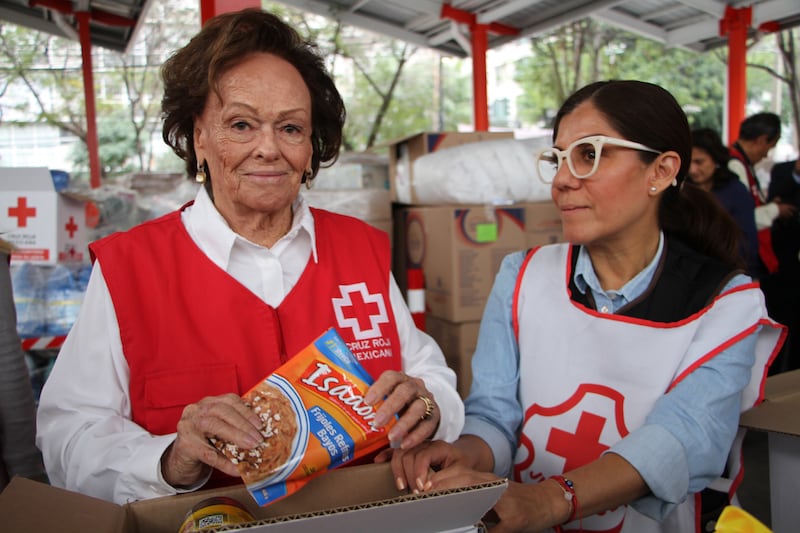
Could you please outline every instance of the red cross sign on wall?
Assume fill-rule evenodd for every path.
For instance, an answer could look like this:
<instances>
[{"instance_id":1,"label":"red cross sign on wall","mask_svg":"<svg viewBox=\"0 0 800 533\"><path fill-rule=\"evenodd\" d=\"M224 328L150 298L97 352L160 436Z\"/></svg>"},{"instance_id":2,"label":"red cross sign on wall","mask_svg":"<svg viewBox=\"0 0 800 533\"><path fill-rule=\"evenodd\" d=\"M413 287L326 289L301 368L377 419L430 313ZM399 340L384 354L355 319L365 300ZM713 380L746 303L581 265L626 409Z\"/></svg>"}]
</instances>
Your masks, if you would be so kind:
<instances>
[{"instance_id":1,"label":"red cross sign on wall","mask_svg":"<svg viewBox=\"0 0 800 533\"><path fill-rule=\"evenodd\" d=\"M29 207L27 204L27 197L17 197L17 207L8 207L8 217L17 217L17 227L22 228L27 227L27 219L35 217L37 213L37 209L34 207Z\"/></svg>"},{"instance_id":2,"label":"red cross sign on wall","mask_svg":"<svg viewBox=\"0 0 800 533\"><path fill-rule=\"evenodd\" d=\"M65 228L68 233L70 238L74 238L75 233L79 228L75 222L74 217L75 216L70 215L69 219L66 223Z\"/></svg>"}]
</instances>

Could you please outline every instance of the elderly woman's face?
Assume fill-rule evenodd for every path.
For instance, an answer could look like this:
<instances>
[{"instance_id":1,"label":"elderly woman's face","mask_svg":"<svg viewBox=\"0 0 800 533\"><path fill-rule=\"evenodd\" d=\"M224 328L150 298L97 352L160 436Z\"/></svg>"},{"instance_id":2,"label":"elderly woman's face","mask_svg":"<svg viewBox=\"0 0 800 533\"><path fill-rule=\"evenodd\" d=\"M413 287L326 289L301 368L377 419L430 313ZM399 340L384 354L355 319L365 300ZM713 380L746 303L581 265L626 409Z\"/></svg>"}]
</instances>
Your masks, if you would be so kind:
<instances>
[{"instance_id":1,"label":"elderly woman's face","mask_svg":"<svg viewBox=\"0 0 800 533\"><path fill-rule=\"evenodd\" d=\"M656 206L649 192L648 170L650 166L644 163L636 150L614 146L604 146L599 156L597 171L586 179L575 178L566 164L560 167L554 179L551 189L552 198L560 211L565 239L573 243L589 245L617 242L642 231L652 231L652 225L657 223L655 217ZM591 102L584 102L563 118L559 126L555 147L563 150L576 140L595 135L603 135L622 140L622 135L614 129Z\"/></svg>"},{"instance_id":2,"label":"elderly woman's face","mask_svg":"<svg viewBox=\"0 0 800 533\"><path fill-rule=\"evenodd\" d=\"M291 219L291 206L298 193L303 172L311 168L312 146L311 142L312 120L310 92L297 69L281 58L268 53L254 53L224 73L218 83L219 95L210 91L203 114L195 121L194 143L198 162L207 161L216 207L236 232L238 224L247 224L255 219L273 221Z\"/></svg>"}]
</instances>

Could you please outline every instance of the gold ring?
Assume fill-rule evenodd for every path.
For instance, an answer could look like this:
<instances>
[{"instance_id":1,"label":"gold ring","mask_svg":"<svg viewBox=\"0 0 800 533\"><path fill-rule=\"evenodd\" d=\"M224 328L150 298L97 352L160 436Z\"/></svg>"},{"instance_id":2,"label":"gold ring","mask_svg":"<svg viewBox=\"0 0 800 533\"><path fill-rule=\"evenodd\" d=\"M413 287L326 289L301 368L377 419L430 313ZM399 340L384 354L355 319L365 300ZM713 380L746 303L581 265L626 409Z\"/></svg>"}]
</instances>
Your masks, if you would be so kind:
<instances>
[{"instance_id":1,"label":"gold ring","mask_svg":"<svg viewBox=\"0 0 800 533\"><path fill-rule=\"evenodd\" d=\"M418 395L417 399L421 400L425 405L425 413L419 419L425 421L431 419L434 412L435 406L433 400L423 395Z\"/></svg>"}]
</instances>

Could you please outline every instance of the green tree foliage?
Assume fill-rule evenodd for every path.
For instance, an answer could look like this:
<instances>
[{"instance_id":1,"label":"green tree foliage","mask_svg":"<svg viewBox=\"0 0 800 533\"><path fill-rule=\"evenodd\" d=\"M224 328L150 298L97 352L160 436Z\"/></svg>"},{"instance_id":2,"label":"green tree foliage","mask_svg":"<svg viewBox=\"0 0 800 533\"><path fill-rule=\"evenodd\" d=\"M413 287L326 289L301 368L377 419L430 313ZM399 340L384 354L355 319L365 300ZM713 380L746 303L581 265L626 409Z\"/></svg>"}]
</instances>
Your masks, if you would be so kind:
<instances>
[{"instance_id":1,"label":"green tree foliage","mask_svg":"<svg viewBox=\"0 0 800 533\"><path fill-rule=\"evenodd\" d=\"M86 137L83 86L80 64L80 50L67 40L11 24L1 24L0 29L0 63L4 64L3 75L10 89L17 91L13 97L4 98L0 108L6 108L2 115L6 121L9 114L12 121L31 120L50 124L75 135L84 141ZM25 93L27 98L18 97Z\"/></svg>"},{"instance_id":2,"label":"green tree foliage","mask_svg":"<svg viewBox=\"0 0 800 533\"><path fill-rule=\"evenodd\" d=\"M727 51L725 47L703 53L675 48L585 19L567 25L548 34L530 39L531 55L519 62L516 79L526 90L517 103L521 122L549 127L561 102L576 89L590 82L605 79L636 79L659 84L671 92L685 109L692 127L711 127L723 133L723 123L728 62ZM800 130L800 70L798 66L798 37L794 31L786 30L751 43L748 50L747 89L748 113L769 110L780 113L786 124L793 124L795 132Z\"/></svg>"},{"instance_id":3,"label":"green tree foliage","mask_svg":"<svg viewBox=\"0 0 800 533\"><path fill-rule=\"evenodd\" d=\"M719 52L699 53L676 48L668 48L657 42L627 34L622 36L624 51L616 56L608 77L636 79L657 84L671 92L686 111L692 127L709 127L721 132L724 113L726 66L726 57Z\"/></svg>"},{"instance_id":4,"label":"green tree foliage","mask_svg":"<svg viewBox=\"0 0 800 533\"><path fill-rule=\"evenodd\" d=\"M458 125L472 123L470 73L463 71L463 61L449 61L428 50L418 50L407 44L357 28L295 10L278 3L267 3L265 7L296 27L308 39L316 43L327 60L327 65L344 99L347 111L344 140L344 149L351 151L367 150L390 140L420 131L436 129L443 130L456 129Z\"/></svg>"},{"instance_id":5,"label":"green tree foliage","mask_svg":"<svg viewBox=\"0 0 800 533\"><path fill-rule=\"evenodd\" d=\"M586 19L567 25L547 35L531 39L531 56L520 62L516 80L526 88L518 104L522 120L527 123L549 126L561 102L578 88L591 82L606 79L636 79L658 84L671 91L685 108L694 124L720 129L722 124L724 93L725 65L724 58L715 53L702 54L674 48L667 48L662 44Z\"/></svg>"},{"instance_id":6,"label":"green tree foliage","mask_svg":"<svg viewBox=\"0 0 800 533\"><path fill-rule=\"evenodd\" d=\"M765 39L766 43L757 41L748 53L748 77L752 71L759 84L748 82L748 98L760 103L762 108L769 109L779 114L787 128L793 129L793 143L800 148L800 66L800 32L793 30L785 30ZM776 102L764 97L776 95ZM771 46L774 39L775 46Z\"/></svg>"},{"instance_id":7,"label":"green tree foliage","mask_svg":"<svg viewBox=\"0 0 800 533\"><path fill-rule=\"evenodd\" d=\"M100 158L103 177L131 171L150 171L154 160L152 139L160 128L160 103L161 93L160 66L172 51L187 41L199 28L199 17L196 4L153 2L138 40L126 55L94 47L92 53L94 88ZM87 134L81 52L80 45L76 42L11 24L1 24L0 29L0 64L9 65L1 70L0 88L8 87L7 96L12 89L15 95L0 102L0 117L25 122L44 122L74 135L82 141L75 154L73 174L76 179L87 178ZM111 124L108 117L114 117Z\"/></svg>"},{"instance_id":8,"label":"green tree foliage","mask_svg":"<svg viewBox=\"0 0 800 533\"><path fill-rule=\"evenodd\" d=\"M128 119L126 109L117 109L104 114L97 120L99 155L102 166L102 178L108 178L136 170L131 156L136 152L136 133L132 124ZM78 175L87 175L89 166L88 151L83 143L75 145L73 156L75 167L73 172Z\"/></svg>"}]
</instances>

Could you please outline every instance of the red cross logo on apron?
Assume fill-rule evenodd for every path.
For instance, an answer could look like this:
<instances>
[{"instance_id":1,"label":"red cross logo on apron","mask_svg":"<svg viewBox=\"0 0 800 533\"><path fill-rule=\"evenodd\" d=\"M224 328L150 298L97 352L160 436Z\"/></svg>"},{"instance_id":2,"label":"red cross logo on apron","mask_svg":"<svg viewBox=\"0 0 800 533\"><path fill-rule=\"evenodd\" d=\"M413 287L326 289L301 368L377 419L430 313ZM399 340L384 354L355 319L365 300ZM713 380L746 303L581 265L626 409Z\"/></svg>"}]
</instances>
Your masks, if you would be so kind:
<instances>
[{"instance_id":1,"label":"red cross logo on apron","mask_svg":"<svg viewBox=\"0 0 800 533\"><path fill-rule=\"evenodd\" d=\"M554 406L532 405L526 411L514 468L514 478L518 481L528 483L540 482L552 475L571 471L596 459L614 443L629 433L625 423L623 410L624 398L619 392L609 387L595 384L581 384L572 396L562 403ZM619 508L594 517L598 523L593 526L585 518L582 523L585 531L618 531L622 526L625 508Z\"/></svg>"},{"instance_id":2,"label":"red cross logo on apron","mask_svg":"<svg viewBox=\"0 0 800 533\"><path fill-rule=\"evenodd\" d=\"M554 406L532 405L526 411L523 426L524 430L520 438L520 449L527 452L527 456L520 461L521 454L517 453L517 463L515 467L515 478L523 482L540 481L553 474L567 472L590 462L597 458L615 442L629 433L624 420L623 403L624 399L618 391L605 386L594 384L581 384L571 397L562 403Z\"/></svg>"}]
</instances>

